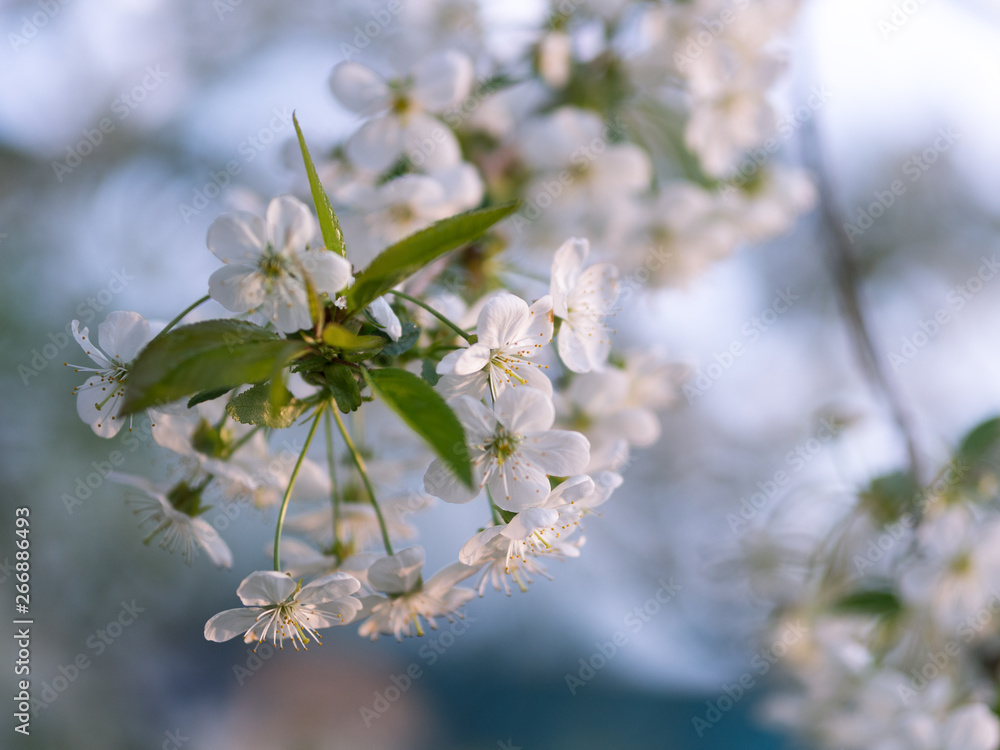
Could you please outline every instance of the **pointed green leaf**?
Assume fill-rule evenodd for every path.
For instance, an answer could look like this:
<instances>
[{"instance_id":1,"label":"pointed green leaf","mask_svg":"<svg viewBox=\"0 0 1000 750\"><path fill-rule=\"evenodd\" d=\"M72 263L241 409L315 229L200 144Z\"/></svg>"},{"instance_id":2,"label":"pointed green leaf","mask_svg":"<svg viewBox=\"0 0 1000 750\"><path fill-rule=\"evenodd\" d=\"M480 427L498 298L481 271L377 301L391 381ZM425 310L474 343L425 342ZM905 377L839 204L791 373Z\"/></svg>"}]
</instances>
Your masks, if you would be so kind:
<instances>
[{"instance_id":1,"label":"pointed green leaf","mask_svg":"<svg viewBox=\"0 0 1000 750\"><path fill-rule=\"evenodd\" d=\"M187 408L192 408L200 403L210 401L222 396L232 390L231 386L204 390L191 397L187 403Z\"/></svg>"},{"instance_id":2,"label":"pointed green leaf","mask_svg":"<svg viewBox=\"0 0 1000 750\"><path fill-rule=\"evenodd\" d=\"M261 383L237 395L227 404L226 409L229 415L236 421L242 424L260 425L278 429L290 427L307 408L307 404L293 397L286 390L285 404L279 407L274 405L271 398L272 385L268 383Z\"/></svg>"},{"instance_id":3,"label":"pointed green leaf","mask_svg":"<svg viewBox=\"0 0 1000 750\"><path fill-rule=\"evenodd\" d=\"M426 441L462 482L471 487L473 479L470 460L464 430L460 421L442 397L421 378L405 370L394 368L383 368L374 370L363 370L366 379L374 394L400 416L404 422Z\"/></svg>"},{"instance_id":4,"label":"pointed green leaf","mask_svg":"<svg viewBox=\"0 0 1000 750\"><path fill-rule=\"evenodd\" d=\"M128 415L148 407L171 402L194 393L258 382L271 378L275 371L306 350L306 344L300 341L281 339L274 333L252 323L229 319L205 321L176 328L152 340L141 352L128 371L125 398L121 414Z\"/></svg>"},{"instance_id":5,"label":"pointed green leaf","mask_svg":"<svg viewBox=\"0 0 1000 750\"><path fill-rule=\"evenodd\" d=\"M492 226L514 212L518 207L517 202L497 207L470 211L437 222L429 227L405 238L382 251L369 266L358 274L354 284L347 290L348 312L354 314L396 285L441 255L475 240Z\"/></svg>"},{"instance_id":6,"label":"pointed green leaf","mask_svg":"<svg viewBox=\"0 0 1000 750\"><path fill-rule=\"evenodd\" d=\"M293 112L293 119L315 206L323 239L326 247L346 258L346 248L339 220L334 211L331 203L323 188L310 155L303 135L295 114Z\"/></svg>"},{"instance_id":7,"label":"pointed green leaf","mask_svg":"<svg viewBox=\"0 0 1000 750\"><path fill-rule=\"evenodd\" d=\"M327 345L344 351L351 352L374 351L380 349L385 345L387 340L381 336L375 335L360 335L353 333L343 326L332 322L327 324L323 332L323 340Z\"/></svg>"},{"instance_id":8,"label":"pointed green leaf","mask_svg":"<svg viewBox=\"0 0 1000 750\"><path fill-rule=\"evenodd\" d=\"M324 369L326 380L340 411L344 414L357 410L362 402L357 380L351 369L345 365L331 364Z\"/></svg>"},{"instance_id":9,"label":"pointed green leaf","mask_svg":"<svg viewBox=\"0 0 1000 750\"><path fill-rule=\"evenodd\" d=\"M889 617L899 614L903 608L903 604L894 592L887 590L874 589L857 591L843 597L833 604L834 611L852 614L864 614Z\"/></svg>"}]
</instances>

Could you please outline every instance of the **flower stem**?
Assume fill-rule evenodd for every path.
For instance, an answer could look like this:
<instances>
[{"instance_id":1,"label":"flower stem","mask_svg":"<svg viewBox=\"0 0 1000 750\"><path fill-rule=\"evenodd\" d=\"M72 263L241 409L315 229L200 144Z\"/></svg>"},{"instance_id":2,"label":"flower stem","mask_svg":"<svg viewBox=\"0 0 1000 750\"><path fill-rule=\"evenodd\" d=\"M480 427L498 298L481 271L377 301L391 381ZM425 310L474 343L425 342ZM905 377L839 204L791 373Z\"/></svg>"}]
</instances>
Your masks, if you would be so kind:
<instances>
[{"instance_id":1,"label":"flower stem","mask_svg":"<svg viewBox=\"0 0 1000 750\"><path fill-rule=\"evenodd\" d=\"M199 306L210 299L210 295L205 295L187 307L166 325L154 338L154 339L166 333L182 320L186 315Z\"/></svg>"},{"instance_id":2,"label":"flower stem","mask_svg":"<svg viewBox=\"0 0 1000 750\"><path fill-rule=\"evenodd\" d=\"M422 308L431 314L453 330L471 344L473 341L473 336L462 329L456 324L446 317L425 303L405 293L389 289L389 293L404 299Z\"/></svg>"},{"instance_id":3,"label":"flower stem","mask_svg":"<svg viewBox=\"0 0 1000 750\"><path fill-rule=\"evenodd\" d=\"M340 496L336 470L331 421L329 411L324 416L324 422L327 451L328 468L331 481L331 491L333 538L335 548L339 541L338 527L339 523L339 514ZM331 411L337 407L331 403L330 407Z\"/></svg>"},{"instance_id":4,"label":"flower stem","mask_svg":"<svg viewBox=\"0 0 1000 750\"><path fill-rule=\"evenodd\" d=\"M281 505L275 533L273 562L275 571L280 571L280 544L281 534L288 505L297 476L316 431L326 404L320 403L303 448L293 469Z\"/></svg>"},{"instance_id":5,"label":"flower stem","mask_svg":"<svg viewBox=\"0 0 1000 750\"><path fill-rule=\"evenodd\" d=\"M384 544L387 554L391 556L393 552L385 521L380 508L363 460L343 422L339 413L335 409L331 410L346 445L354 460L370 498L378 520Z\"/></svg>"}]
</instances>

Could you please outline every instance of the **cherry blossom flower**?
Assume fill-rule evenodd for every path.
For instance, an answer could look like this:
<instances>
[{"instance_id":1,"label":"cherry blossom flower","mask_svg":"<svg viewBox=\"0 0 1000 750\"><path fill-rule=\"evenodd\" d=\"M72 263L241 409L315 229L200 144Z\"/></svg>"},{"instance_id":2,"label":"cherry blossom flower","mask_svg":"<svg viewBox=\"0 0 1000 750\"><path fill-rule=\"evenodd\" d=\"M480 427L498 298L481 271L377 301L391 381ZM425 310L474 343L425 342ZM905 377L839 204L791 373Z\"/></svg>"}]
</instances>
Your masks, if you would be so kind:
<instances>
[{"instance_id":1,"label":"cherry blossom flower","mask_svg":"<svg viewBox=\"0 0 1000 750\"><path fill-rule=\"evenodd\" d=\"M361 602L351 595L359 590L361 584L356 578L341 572L326 575L305 585L292 579L288 574L276 571L255 571L245 578L236 591L245 607L227 610L214 615L205 625L205 639L221 643L242 634L245 643L269 641L283 649L284 638L289 638L297 651L301 645L304 649L312 639L321 644L322 638L317 630L350 623L361 608Z\"/></svg>"},{"instance_id":2,"label":"cherry blossom flower","mask_svg":"<svg viewBox=\"0 0 1000 750\"><path fill-rule=\"evenodd\" d=\"M119 418L119 411L130 366L141 350L151 339L149 323L136 312L114 311L98 326L98 338L100 349L89 337L89 328L79 328L79 321L73 319L71 326L73 336L97 367L72 366L76 372L93 372L82 385L75 388L74 393L77 397L77 410L81 419L90 426L97 435L107 438L115 436L121 428L123 420Z\"/></svg>"},{"instance_id":3,"label":"cherry blossom flower","mask_svg":"<svg viewBox=\"0 0 1000 750\"><path fill-rule=\"evenodd\" d=\"M552 394L551 382L542 370L543 366L535 361L540 351L551 341L553 329L552 298L548 294L530 306L523 300L509 293L501 293L488 301L479 313L476 342L446 355L437 366L437 372L443 376L438 388L447 396L458 395L484 396L488 390L495 399L509 387L528 386Z\"/></svg>"},{"instance_id":4,"label":"cherry blossom flower","mask_svg":"<svg viewBox=\"0 0 1000 750\"><path fill-rule=\"evenodd\" d=\"M216 567L228 569L232 568L232 554L228 546L212 525L199 516L206 510L201 504L201 488L192 486L183 481L172 486L158 485L142 477L116 472L109 472L107 479L138 489L141 494L131 493L127 502L140 520L140 526L152 527L144 541L148 543L157 536L161 537L158 543L161 548L171 553L179 549L186 563L191 566L201 547Z\"/></svg>"},{"instance_id":5,"label":"cherry blossom flower","mask_svg":"<svg viewBox=\"0 0 1000 750\"><path fill-rule=\"evenodd\" d=\"M349 159L362 166L377 171L385 170L404 154L417 165L431 169L451 166L460 161L460 147L452 131L431 114L445 112L465 100L471 89L473 78L473 65L468 56L455 50L444 50L432 54L414 65L412 77L387 81L375 71L359 62L345 61L336 66L330 77L330 87L337 100L348 110L366 116L373 116L347 141L346 150Z\"/></svg>"},{"instance_id":6,"label":"cherry blossom flower","mask_svg":"<svg viewBox=\"0 0 1000 750\"><path fill-rule=\"evenodd\" d=\"M207 246L226 265L214 272L209 279L209 294L231 312L250 313L250 319L261 324L272 323L279 331L287 333L310 327L312 323L306 288L306 279L310 280L317 293L326 294L332 299L351 281L351 266L343 257L326 249L308 247L317 233L317 224L308 207L293 196L279 196L268 204L265 221L252 214L240 211L224 214L215 220L208 230Z\"/></svg>"},{"instance_id":7,"label":"cherry blossom flower","mask_svg":"<svg viewBox=\"0 0 1000 750\"><path fill-rule=\"evenodd\" d=\"M618 294L617 268L609 263L595 264L583 269L583 264L589 252L589 243L586 239L570 238L557 250L552 267L550 294L552 298L554 316L562 320L558 338L559 357L570 370L580 373L603 369L611 347L610 331L602 320L610 313Z\"/></svg>"},{"instance_id":8,"label":"cherry blossom flower","mask_svg":"<svg viewBox=\"0 0 1000 750\"><path fill-rule=\"evenodd\" d=\"M407 548L391 556L383 557L373 563L368 571L368 584L374 589L388 596L374 595L361 598L364 607L359 616L368 618L359 629L360 635L376 640L380 634L392 634L400 641L403 636L424 635L422 619L434 630L437 626L436 618L444 616L451 621L459 608L475 596L475 591L455 586L476 572L476 568L456 563L447 566L424 583L421 575L425 551L419 546Z\"/></svg>"},{"instance_id":9,"label":"cherry blossom flower","mask_svg":"<svg viewBox=\"0 0 1000 750\"><path fill-rule=\"evenodd\" d=\"M579 432L550 429L554 421L554 407L546 394L532 387L505 390L497 399L493 411L469 396L458 396L449 402L464 426L470 449L474 479L472 488L464 485L440 459L435 459L425 474L424 483L427 492L448 502L463 503L474 499L484 486L488 487L493 502L502 509L515 512L543 505L551 492L548 476L570 476L581 473L589 460L589 441Z\"/></svg>"}]
</instances>

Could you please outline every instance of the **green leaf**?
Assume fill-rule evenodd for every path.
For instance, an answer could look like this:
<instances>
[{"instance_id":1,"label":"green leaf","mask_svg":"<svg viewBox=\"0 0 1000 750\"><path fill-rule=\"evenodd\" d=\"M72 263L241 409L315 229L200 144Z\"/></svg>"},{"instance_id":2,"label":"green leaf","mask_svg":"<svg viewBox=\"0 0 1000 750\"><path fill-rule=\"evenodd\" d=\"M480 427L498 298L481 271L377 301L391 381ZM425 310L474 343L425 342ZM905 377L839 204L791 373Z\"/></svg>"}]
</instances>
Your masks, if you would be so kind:
<instances>
[{"instance_id":1,"label":"green leaf","mask_svg":"<svg viewBox=\"0 0 1000 750\"><path fill-rule=\"evenodd\" d=\"M402 324L402 333L397 341L390 340L380 351L380 355L385 355L393 357L403 354L410 350L416 343L420 335L421 329L417 324L405 320Z\"/></svg>"},{"instance_id":2,"label":"green leaf","mask_svg":"<svg viewBox=\"0 0 1000 750\"><path fill-rule=\"evenodd\" d=\"M280 339L275 333L248 322L228 319L201 322L173 329L150 342L133 363L127 375L125 399L121 412L122 416L134 413L148 407L171 402L190 394L213 389L230 388L247 383L256 383L271 378L276 371L308 348L302 341Z\"/></svg>"},{"instance_id":3,"label":"green leaf","mask_svg":"<svg viewBox=\"0 0 1000 750\"><path fill-rule=\"evenodd\" d=\"M893 591L879 589L857 591L845 596L833 604L833 610L841 613L858 614L864 614L889 617L899 614L903 609L903 604Z\"/></svg>"},{"instance_id":4,"label":"green leaf","mask_svg":"<svg viewBox=\"0 0 1000 750\"><path fill-rule=\"evenodd\" d=\"M308 405L304 402L294 398L286 391L285 404L279 407L272 403L271 395L272 385L268 383L260 383L233 398L226 406L226 410L233 419L242 424L262 425L273 428L286 428L292 426Z\"/></svg>"},{"instance_id":5,"label":"green leaf","mask_svg":"<svg viewBox=\"0 0 1000 750\"><path fill-rule=\"evenodd\" d=\"M315 206L322 235L326 247L346 258L346 247L338 218L335 213L329 199L324 190L311 158L295 113L293 119Z\"/></svg>"},{"instance_id":6,"label":"green leaf","mask_svg":"<svg viewBox=\"0 0 1000 750\"><path fill-rule=\"evenodd\" d=\"M331 364L325 368L324 372L327 383L334 397L341 412L345 414L354 411L360 407L362 400L356 377L351 369L345 365Z\"/></svg>"},{"instance_id":7,"label":"green leaf","mask_svg":"<svg viewBox=\"0 0 1000 750\"><path fill-rule=\"evenodd\" d=\"M233 389L230 385L223 387L205 390L191 397L187 403L187 407L191 408L200 403L213 400L227 393Z\"/></svg>"},{"instance_id":8,"label":"green leaf","mask_svg":"<svg viewBox=\"0 0 1000 750\"><path fill-rule=\"evenodd\" d=\"M441 396L419 377L405 370L394 368L383 368L374 370L363 370L366 379L374 394L391 408L408 425L433 448L437 454L464 484L471 486L473 481L470 459L467 447L464 429L457 417Z\"/></svg>"},{"instance_id":9,"label":"green leaf","mask_svg":"<svg viewBox=\"0 0 1000 750\"><path fill-rule=\"evenodd\" d=\"M960 446L957 457L967 464L975 464L997 450L1000 445L1000 417L996 417L978 425L965 437Z\"/></svg>"},{"instance_id":10,"label":"green leaf","mask_svg":"<svg viewBox=\"0 0 1000 750\"><path fill-rule=\"evenodd\" d=\"M880 526L895 522L906 513L914 510L924 497L921 488L908 472L895 472L874 479L868 488L860 493L861 505Z\"/></svg>"},{"instance_id":11,"label":"green leaf","mask_svg":"<svg viewBox=\"0 0 1000 750\"><path fill-rule=\"evenodd\" d=\"M498 207L469 211L437 222L429 227L405 238L382 251L367 268L357 274L355 282L347 291L348 313L355 314L375 299L444 253L464 245L476 239L492 226L515 211L519 204L512 203Z\"/></svg>"},{"instance_id":12,"label":"green leaf","mask_svg":"<svg viewBox=\"0 0 1000 750\"><path fill-rule=\"evenodd\" d=\"M434 386L437 384L441 377L436 371L436 363L432 360L426 358L422 360L421 375L425 381L427 381L429 385Z\"/></svg>"},{"instance_id":13,"label":"green leaf","mask_svg":"<svg viewBox=\"0 0 1000 750\"><path fill-rule=\"evenodd\" d=\"M386 344L386 339L378 335L359 335L338 324L331 322L324 329L322 339L327 345L343 351L351 352L374 351L381 349Z\"/></svg>"}]
</instances>

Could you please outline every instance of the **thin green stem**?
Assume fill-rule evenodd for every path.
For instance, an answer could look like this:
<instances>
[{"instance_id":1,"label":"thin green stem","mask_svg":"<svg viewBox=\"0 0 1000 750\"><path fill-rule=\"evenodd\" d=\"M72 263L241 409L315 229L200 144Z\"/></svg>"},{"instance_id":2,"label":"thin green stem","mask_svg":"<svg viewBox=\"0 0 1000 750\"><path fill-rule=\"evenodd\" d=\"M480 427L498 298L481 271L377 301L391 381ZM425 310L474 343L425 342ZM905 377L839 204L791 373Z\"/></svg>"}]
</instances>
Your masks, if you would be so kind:
<instances>
[{"instance_id":1,"label":"thin green stem","mask_svg":"<svg viewBox=\"0 0 1000 750\"><path fill-rule=\"evenodd\" d=\"M375 492L369 477L362 457L356 447L339 413L335 410L331 410L347 447L350 452L371 500L378 520L386 551L389 556L394 555L385 521L377 501Z\"/></svg>"},{"instance_id":2,"label":"thin green stem","mask_svg":"<svg viewBox=\"0 0 1000 750\"><path fill-rule=\"evenodd\" d=\"M331 481L331 492L332 514L333 534L334 548L339 542L339 515L340 495L336 469L330 412L324 414L324 422L327 451L328 468ZM334 410L336 406L330 402L330 411Z\"/></svg>"},{"instance_id":3,"label":"thin green stem","mask_svg":"<svg viewBox=\"0 0 1000 750\"><path fill-rule=\"evenodd\" d=\"M404 299L422 308L431 314L453 330L471 344L473 342L472 335L462 329L456 324L446 317L425 303L405 293L394 290L389 290L389 293Z\"/></svg>"},{"instance_id":4,"label":"thin green stem","mask_svg":"<svg viewBox=\"0 0 1000 750\"><path fill-rule=\"evenodd\" d=\"M493 501L488 486L487 489L487 497L491 511L492 517L495 525L500 526L506 525L501 515L498 508Z\"/></svg>"},{"instance_id":5,"label":"thin green stem","mask_svg":"<svg viewBox=\"0 0 1000 750\"><path fill-rule=\"evenodd\" d=\"M166 325L153 339L160 337L167 332L183 319L186 315L199 306L210 299L210 295L205 295L187 307Z\"/></svg>"},{"instance_id":6,"label":"thin green stem","mask_svg":"<svg viewBox=\"0 0 1000 750\"><path fill-rule=\"evenodd\" d=\"M292 471L280 508L275 535L273 560L274 570L280 572L280 546L281 534L287 509L296 479L316 431L326 404L322 402L318 407L303 448Z\"/></svg>"}]
</instances>

